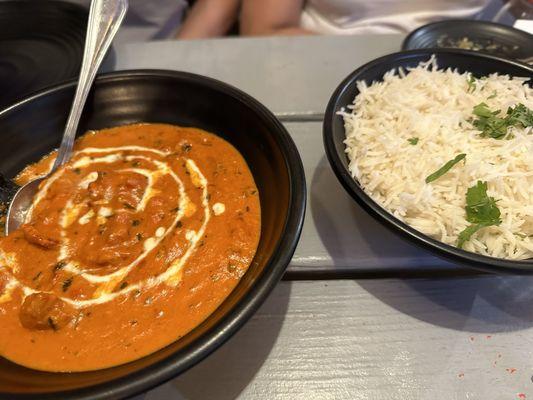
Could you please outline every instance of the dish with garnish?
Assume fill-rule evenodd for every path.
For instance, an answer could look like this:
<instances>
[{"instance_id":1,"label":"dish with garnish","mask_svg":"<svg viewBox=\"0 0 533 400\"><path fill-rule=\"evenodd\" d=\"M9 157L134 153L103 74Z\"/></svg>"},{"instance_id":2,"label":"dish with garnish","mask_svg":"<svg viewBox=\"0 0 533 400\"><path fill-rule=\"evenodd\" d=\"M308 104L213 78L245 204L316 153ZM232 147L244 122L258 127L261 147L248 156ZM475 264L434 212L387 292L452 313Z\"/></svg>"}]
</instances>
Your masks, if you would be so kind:
<instances>
[{"instance_id":1,"label":"dish with garnish","mask_svg":"<svg viewBox=\"0 0 533 400\"><path fill-rule=\"evenodd\" d=\"M533 224L530 207L533 198L531 160L533 152L533 106L532 71L526 67L494 57L453 50L433 51L423 50L392 54L369 63L353 73L339 86L329 103L324 126L324 139L329 160L341 182L358 202L389 227L438 254L467 265L488 269L530 270L533 253Z\"/></svg>"},{"instance_id":2,"label":"dish with garnish","mask_svg":"<svg viewBox=\"0 0 533 400\"><path fill-rule=\"evenodd\" d=\"M165 71L127 71L98 78L84 116L72 159L43 182L21 228L0 240L1 323L0 354L25 368L9 363L0 364L0 395L32 391L40 400L49 391L56 398L115 398L131 395L174 376L207 355L231 335L255 311L282 274L293 253L303 221L305 190L302 166L294 145L277 119L251 97L220 82L190 74ZM20 185L48 172L55 154L39 159L56 145L74 86L70 83L49 90L20 103L0 114L1 134L18 141L23 152L11 155L4 149L3 171L6 176L13 176L26 165L14 180ZM38 378L44 373L48 377L46 383ZM18 374L13 388L13 373Z\"/></svg>"},{"instance_id":3,"label":"dish with garnish","mask_svg":"<svg viewBox=\"0 0 533 400\"><path fill-rule=\"evenodd\" d=\"M532 64L533 50L533 34L505 25L487 21L471 20L447 20L432 23L422 26L409 34L405 39L402 46L402 50L408 50L430 48L449 48L470 50Z\"/></svg>"},{"instance_id":4,"label":"dish with garnish","mask_svg":"<svg viewBox=\"0 0 533 400\"><path fill-rule=\"evenodd\" d=\"M159 124L137 124L90 132L78 139L74 155L69 163L43 182L20 229L0 240L0 280L3 284L0 300L0 324L4 327L0 334L0 355L25 366L42 370L71 372L105 368L137 359L161 348L189 332L218 306L246 272L257 248L260 229L260 204L258 191L246 162L233 146L217 136L198 129ZM51 155L25 168L15 180L21 186L48 171L55 156Z\"/></svg>"}]
</instances>

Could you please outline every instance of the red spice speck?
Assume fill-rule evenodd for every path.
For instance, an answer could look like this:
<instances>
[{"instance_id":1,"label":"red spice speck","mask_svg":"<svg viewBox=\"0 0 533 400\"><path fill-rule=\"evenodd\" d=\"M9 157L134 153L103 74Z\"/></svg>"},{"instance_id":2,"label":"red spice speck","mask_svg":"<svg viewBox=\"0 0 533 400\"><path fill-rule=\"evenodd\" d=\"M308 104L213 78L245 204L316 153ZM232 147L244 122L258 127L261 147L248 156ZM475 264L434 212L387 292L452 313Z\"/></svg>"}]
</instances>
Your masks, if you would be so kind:
<instances>
[{"instance_id":1,"label":"red spice speck","mask_svg":"<svg viewBox=\"0 0 533 400\"><path fill-rule=\"evenodd\" d=\"M518 396L519 399L526 399L526 395L523 393L519 393Z\"/></svg>"},{"instance_id":2,"label":"red spice speck","mask_svg":"<svg viewBox=\"0 0 533 400\"><path fill-rule=\"evenodd\" d=\"M471 341L474 341L475 338L472 336L470 338Z\"/></svg>"},{"instance_id":3,"label":"red spice speck","mask_svg":"<svg viewBox=\"0 0 533 400\"><path fill-rule=\"evenodd\" d=\"M494 361L493 366L496 366L497 365L497 361Z\"/></svg>"},{"instance_id":4,"label":"red spice speck","mask_svg":"<svg viewBox=\"0 0 533 400\"><path fill-rule=\"evenodd\" d=\"M492 337L491 335L487 335L486 338L489 339Z\"/></svg>"},{"instance_id":5,"label":"red spice speck","mask_svg":"<svg viewBox=\"0 0 533 400\"><path fill-rule=\"evenodd\" d=\"M506 371L510 373L510 374L514 374L512 373L516 372L516 368L506 368Z\"/></svg>"},{"instance_id":6,"label":"red spice speck","mask_svg":"<svg viewBox=\"0 0 533 400\"><path fill-rule=\"evenodd\" d=\"M462 373L458 374L459 379L460 378L463 378L464 377L464 373Z\"/></svg>"}]
</instances>

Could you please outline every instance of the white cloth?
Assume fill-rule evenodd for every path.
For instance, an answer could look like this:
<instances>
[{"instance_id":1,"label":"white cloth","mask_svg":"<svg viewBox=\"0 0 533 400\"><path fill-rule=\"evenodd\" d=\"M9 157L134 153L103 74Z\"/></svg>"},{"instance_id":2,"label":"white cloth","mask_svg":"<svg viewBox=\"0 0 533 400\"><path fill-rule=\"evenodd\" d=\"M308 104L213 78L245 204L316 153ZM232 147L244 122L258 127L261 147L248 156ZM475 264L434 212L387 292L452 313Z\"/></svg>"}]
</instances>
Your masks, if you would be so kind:
<instances>
[{"instance_id":1,"label":"white cloth","mask_svg":"<svg viewBox=\"0 0 533 400\"><path fill-rule=\"evenodd\" d=\"M484 6L488 4L490 0L307 0L301 19L301 27L323 34L354 34L371 33L375 34L396 33L407 33L426 23L451 18L471 18L481 11Z\"/></svg>"},{"instance_id":2,"label":"white cloth","mask_svg":"<svg viewBox=\"0 0 533 400\"><path fill-rule=\"evenodd\" d=\"M522 30L531 34L533 34L533 20L519 19L515 21L514 27L521 30Z\"/></svg>"}]
</instances>

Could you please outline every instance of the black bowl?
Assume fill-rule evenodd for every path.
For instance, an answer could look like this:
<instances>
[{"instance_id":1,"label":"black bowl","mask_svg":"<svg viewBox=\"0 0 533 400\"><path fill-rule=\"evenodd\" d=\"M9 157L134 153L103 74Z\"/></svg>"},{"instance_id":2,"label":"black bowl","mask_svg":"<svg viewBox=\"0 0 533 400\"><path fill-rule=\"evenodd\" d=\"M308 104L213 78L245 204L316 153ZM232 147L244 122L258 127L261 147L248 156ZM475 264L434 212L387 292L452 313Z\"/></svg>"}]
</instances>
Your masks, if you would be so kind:
<instances>
[{"instance_id":1,"label":"black bowl","mask_svg":"<svg viewBox=\"0 0 533 400\"><path fill-rule=\"evenodd\" d=\"M468 51L454 50L414 50L391 54L367 63L350 74L337 88L331 97L326 110L323 129L323 137L327 157L337 177L345 189L356 202L386 227L415 244L453 262L482 270L502 272L533 273L533 260L518 261L508 260L475 254L443 243L427 236L399 220L374 201L351 175L348 168L349 161L345 151L345 132L342 117L336 114L339 110L351 104L358 93L356 81L365 81L368 85L375 81L380 81L386 72L399 67L407 68L416 66L422 61L427 61L434 53L440 68L455 68L461 72L470 71L477 78L492 73L506 74L533 78L533 68L526 65L496 57ZM533 84L530 79L529 84Z\"/></svg>"},{"instance_id":2,"label":"black bowl","mask_svg":"<svg viewBox=\"0 0 533 400\"><path fill-rule=\"evenodd\" d=\"M446 38L454 42L466 37L481 44L492 44L493 48L482 49L477 51L484 53L511 59L520 60L527 59L533 56L533 35L521 30L505 25L487 21L467 20L446 20L432 23L422 26L411 32L405 39L402 45L402 50L445 47L450 48L450 43L446 43ZM444 40L443 45L439 45L439 41Z\"/></svg>"},{"instance_id":3,"label":"black bowl","mask_svg":"<svg viewBox=\"0 0 533 400\"><path fill-rule=\"evenodd\" d=\"M80 5L62 1L50 0L44 1L22 0L0 1L0 110L32 93L63 81L77 77L80 70L88 18L88 10Z\"/></svg>"},{"instance_id":4,"label":"black bowl","mask_svg":"<svg viewBox=\"0 0 533 400\"><path fill-rule=\"evenodd\" d=\"M157 122L198 127L217 134L236 146L248 163L258 187L262 206L262 223L260 243L255 257L249 269L235 289L213 314L186 336L161 350L139 360L113 368L81 373L44 373L19 366L0 358L0 399L115 399L130 396L153 387L174 377L198 362L221 345L242 326L258 308L282 276L294 252L303 224L306 197L304 172L297 149L281 123L261 104L246 94L219 81L188 73L149 70L119 72L103 75L97 79L84 111L79 132L138 122ZM36 161L59 144L76 83L70 82L47 90L0 112L0 171L10 178L27 164Z\"/></svg>"}]
</instances>

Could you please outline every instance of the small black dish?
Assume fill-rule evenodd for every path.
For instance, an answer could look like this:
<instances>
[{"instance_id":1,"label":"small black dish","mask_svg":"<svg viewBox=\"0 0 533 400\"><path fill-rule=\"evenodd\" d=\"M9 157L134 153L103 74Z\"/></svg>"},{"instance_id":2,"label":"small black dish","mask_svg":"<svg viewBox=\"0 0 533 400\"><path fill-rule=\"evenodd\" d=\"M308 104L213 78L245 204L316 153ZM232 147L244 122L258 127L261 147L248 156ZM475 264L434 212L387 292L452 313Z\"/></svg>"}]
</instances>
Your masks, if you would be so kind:
<instances>
[{"instance_id":1,"label":"small black dish","mask_svg":"<svg viewBox=\"0 0 533 400\"><path fill-rule=\"evenodd\" d=\"M336 113L351 104L358 93L356 81L364 81L368 84L382 80L384 74L393 69L415 67L422 61L426 61L434 54L440 68L453 68L462 72L469 71L478 78L491 73L496 73L533 78L533 69L525 65L493 56L458 50L430 50L426 49L401 52L388 55L367 63L350 74L337 88L332 95L326 110L323 128L323 136L326 153L331 166L340 182L351 197L366 211L393 232L409 240L416 245L432 252L436 255L465 266L487 271L514 273L533 273L533 260L516 261L489 257L466 251L431 238L402 222L383 208L368 195L351 175L348 168L349 161L345 151L345 131L342 117ZM533 85L532 79L528 84Z\"/></svg>"},{"instance_id":2,"label":"small black dish","mask_svg":"<svg viewBox=\"0 0 533 400\"><path fill-rule=\"evenodd\" d=\"M224 302L199 326L179 340L144 358L112 368L82 373L46 373L22 367L0 358L0 399L67 400L108 400L124 398L151 388L176 376L200 361L220 346L248 320L263 302L282 276L293 254L300 235L304 217L306 198L304 170L297 150L286 130L270 111L250 96L224 83L194 74L170 71L143 70L118 72L102 75L96 79L82 116L79 132L140 122L156 122L198 127L219 135L234 145L247 161L259 190L262 212L261 237L256 255L245 275ZM26 165L36 161L59 145L77 82L72 81L44 91L0 112L0 172L11 178Z\"/></svg>"},{"instance_id":3,"label":"small black dish","mask_svg":"<svg viewBox=\"0 0 533 400\"><path fill-rule=\"evenodd\" d=\"M427 24L410 33L405 39L402 46L402 50L407 50L429 48L466 48L458 46L474 46L482 48L474 51L515 60L526 60L533 57L533 35L509 26L487 21L467 20L448 20Z\"/></svg>"},{"instance_id":4,"label":"small black dish","mask_svg":"<svg viewBox=\"0 0 533 400\"><path fill-rule=\"evenodd\" d=\"M88 10L79 5L61 1L44 0L36 1L12 1L0 1L0 109L1 109L38 90L76 77L80 70L88 16Z\"/></svg>"}]
</instances>

